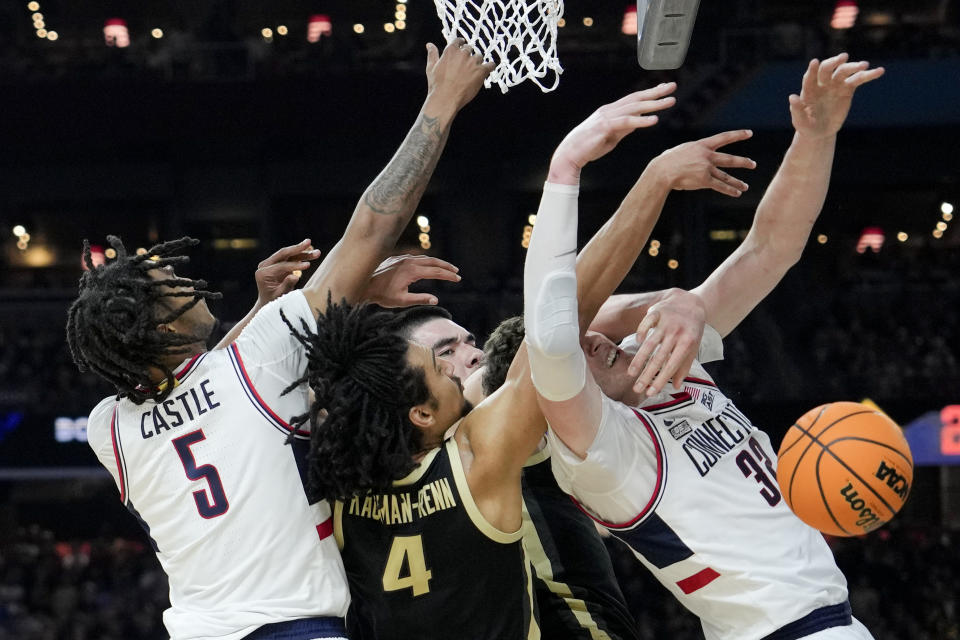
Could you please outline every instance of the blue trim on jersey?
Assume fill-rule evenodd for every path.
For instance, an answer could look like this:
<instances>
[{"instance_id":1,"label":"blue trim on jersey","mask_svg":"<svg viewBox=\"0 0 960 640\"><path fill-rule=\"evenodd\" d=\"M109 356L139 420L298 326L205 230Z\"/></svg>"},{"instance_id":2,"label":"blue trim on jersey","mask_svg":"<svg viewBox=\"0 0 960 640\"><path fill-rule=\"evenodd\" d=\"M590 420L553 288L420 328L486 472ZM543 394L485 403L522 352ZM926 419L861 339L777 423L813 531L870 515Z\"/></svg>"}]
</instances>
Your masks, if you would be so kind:
<instances>
[{"instance_id":1,"label":"blue trim on jersey","mask_svg":"<svg viewBox=\"0 0 960 640\"><path fill-rule=\"evenodd\" d=\"M848 600L839 604L822 607L762 638L761 640L797 640L829 628L851 625L853 620L851 606Z\"/></svg>"},{"instance_id":2,"label":"blue trim on jersey","mask_svg":"<svg viewBox=\"0 0 960 640\"><path fill-rule=\"evenodd\" d=\"M648 562L661 569L691 557L694 553L682 540L670 526L654 512L644 522L632 529L626 530L610 530L612 534L643 556Z\"/></svg>"},{"instance_id":3,"label":"blue trim on jersey","mask_svg":"<svg viewBox=\"0 0 960 640\"><path fill-rule=\"evenodd\" d=\"M118 424L117 417L119 410L119 402L115 403L111 421L111 442L114 453L115 460L117 464L119 480L120 499L123 504L127 505L129 501L129 480L127 475L125 461L122 449Z\"/></svg>"},{"instance_id":4,"label":"blue trim on jersey","mask_svg":"<svg viewBox=\"0 0 960 640\"><path fill-rule=\"evenodd\" d=\"M315 617L268 624L261 627L252 633L244 637L244 640L312 640L318 638L346 638L347 636L344 619L335 617Z\"/></svg>"},{"instance_id":5,"label":"blue trim on jersey","mask_svg":"<svg viewBox=\"0 0 960 640\"><path fill-rule=\"evenodd\" d=\"M264 404L248 379L236 343L232 343L227 349L234 370L246 395L254 407L272 426L286 435L294 434L294 438L301 439L309 439L309 432L301 430L295 430L289 425L282 421L269 407Z\"/></svg>"},{"instance_id":6,"label":"blue trim on jersey","mask_svg":"<svg viewBox=\"0 0 960 640\"><path fill-rule=\"evenodd\" d=\"M125 505L128 510L134 517L145 532L150 542L152 548L154 552L159 553L160 551L157 543L150 533L150 528L146 521L141 517L131 501L127 501L126 505Z\"/></svg>"}]
</instances>

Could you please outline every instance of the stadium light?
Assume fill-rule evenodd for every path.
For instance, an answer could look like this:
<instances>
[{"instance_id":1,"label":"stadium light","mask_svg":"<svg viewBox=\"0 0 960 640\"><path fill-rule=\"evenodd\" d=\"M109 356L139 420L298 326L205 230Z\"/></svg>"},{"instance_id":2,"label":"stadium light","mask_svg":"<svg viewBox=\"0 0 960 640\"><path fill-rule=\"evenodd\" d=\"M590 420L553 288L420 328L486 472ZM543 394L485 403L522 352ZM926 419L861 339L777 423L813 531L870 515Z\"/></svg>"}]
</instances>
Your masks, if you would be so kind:
<instances>
[{"instance_id":1,"label":"stadium light","mask_svg":"<svg viewBox=\"0 0 960 640\"><path fill-rule=\"evenodd\" d=\"M859 10L855 0L838 0L836 4L830 26L834 29L848 29L854 26Z\"/></svg>"},{"instance_id":2,"label":"stadium light","mask_svg":"<svg viewBox=\"0 0 960 640\"><path fill-rule=\"evenodd\" d=\"M621 30L623 34L633 36L637 35L638 27L638 22L637 9L636 5L632 5L625 8Z\"/></svg>"},{"instance_id":3,"label":"stadium light","mask_svg":"<svg viewBox=\"0 0 960 640\"><path fill-rule=\"evenodd\" d=\"M103 30L106 47L124 48L130 46L130 39L129 32L126 21L121 18L110 18L105 21Z\"/></svg>"},{"instance_id":4,"label":"stadium light","mask_svg":"<svg viewBox=\"0 0 960 640\"><path fill-rule=\"evenodd\" d=\"M330 17L325 14L313 14L308 19L307 38L308 42L315 43L319 41L321 37L332 35L332 22Z\"/></svg>"}]
</instances>

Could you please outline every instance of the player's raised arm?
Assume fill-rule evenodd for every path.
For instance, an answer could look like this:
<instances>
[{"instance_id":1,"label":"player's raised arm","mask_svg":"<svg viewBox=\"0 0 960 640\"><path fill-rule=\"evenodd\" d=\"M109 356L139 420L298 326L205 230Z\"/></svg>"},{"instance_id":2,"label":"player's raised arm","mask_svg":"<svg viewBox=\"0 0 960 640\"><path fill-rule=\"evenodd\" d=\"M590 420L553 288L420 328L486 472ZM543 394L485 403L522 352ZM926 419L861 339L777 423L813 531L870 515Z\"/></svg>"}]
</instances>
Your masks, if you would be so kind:
<instances>
[{"instance_id":1,"label":"player's raised arm","mask_svg":"<svg viewBox=\"0 0 960 640\"><path fill-rule=\"evenodd\" d=\"M882 76L884 68L869 69L869 62L848 62L846 53L822 61L812 60L804 74L800 94L788 97L795 134L782 164L760 202L750 231L744 241L694 292L701 296L706 307L707 322L725 337L773 289L790 267L799 260L811 230L822 208L829 184L837 133L847 116L855 90L860 86Z\"/></svg>"},{"instance_id":2,"label":"player's raised arm","mask_svg":"<svg viewBox=\"0 0 960 640\"><path fill-rule=\"evenodd\" d=\"M350 303L359 300L375 268L386 256L409 221L425 189L447 140L451 124L457 114L477 93L492 67L457 39L447 45L442 56L438 56L436 47L429 43L426 70L428 81L428 95L414 125L390 162L364 193L354 212L343 237L326 257L303 290L308 302L315 312L325 310L328 293L335 301L344 298Z\"/></svg>"}]
</instances>

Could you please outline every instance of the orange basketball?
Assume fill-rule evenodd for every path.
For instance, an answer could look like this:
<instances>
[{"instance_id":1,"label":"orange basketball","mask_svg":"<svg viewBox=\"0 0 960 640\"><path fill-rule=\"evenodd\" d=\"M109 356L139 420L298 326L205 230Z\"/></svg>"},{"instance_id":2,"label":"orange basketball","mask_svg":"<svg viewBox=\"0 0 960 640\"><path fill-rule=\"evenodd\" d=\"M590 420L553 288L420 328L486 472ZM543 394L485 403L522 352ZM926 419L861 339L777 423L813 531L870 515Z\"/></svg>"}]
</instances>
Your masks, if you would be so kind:
<instances>
[{"instance_id":1,"label":"orange basketball","mask_svg":"<svg viewBox=\"0 0 960 640\"><path fill-rule=\"evenodd\" d=\"M798 517L811 526L827 534L838 536L852 536L865 534L883 525L897 513L907 499L913 479L913 461L909 447L900 427L884 414L864 404L852 402L835 402L812 409L800 418L787 432L780 447L777 475L784 499Z\"/></svg>"}]
</instances>

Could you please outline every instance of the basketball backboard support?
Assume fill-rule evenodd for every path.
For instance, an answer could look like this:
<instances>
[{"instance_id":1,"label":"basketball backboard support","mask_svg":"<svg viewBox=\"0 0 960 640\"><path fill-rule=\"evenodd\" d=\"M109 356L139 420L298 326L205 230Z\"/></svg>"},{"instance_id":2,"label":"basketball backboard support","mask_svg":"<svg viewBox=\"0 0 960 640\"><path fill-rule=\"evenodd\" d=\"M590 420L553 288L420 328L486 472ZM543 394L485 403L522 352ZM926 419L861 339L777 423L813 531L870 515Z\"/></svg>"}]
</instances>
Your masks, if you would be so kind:
<instances>
[{"instance_id":1,"label":"basketball backboard support","mask_svg":"<svg viewBox=\"0 0 960 640\"><path fill-rule=\"evenodd\" d=\"M643 69L650 70L677 69L683 64L691 38L700 0L638 0L637 5L638 27L637 31L638 45L638 62Z\"/></svg>"}]
</instances>

